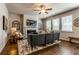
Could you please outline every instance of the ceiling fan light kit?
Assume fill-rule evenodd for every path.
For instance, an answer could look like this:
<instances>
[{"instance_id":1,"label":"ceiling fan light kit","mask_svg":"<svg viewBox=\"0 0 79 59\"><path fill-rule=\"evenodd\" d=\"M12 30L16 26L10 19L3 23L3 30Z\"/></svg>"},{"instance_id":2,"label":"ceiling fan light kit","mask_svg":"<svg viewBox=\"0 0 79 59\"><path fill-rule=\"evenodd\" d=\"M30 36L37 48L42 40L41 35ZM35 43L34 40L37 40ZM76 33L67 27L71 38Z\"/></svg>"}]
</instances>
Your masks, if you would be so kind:
<instances>
[{"instance_id":1,"label":"ceiling fan light kit","mask_svg":"<svg viewBox=\"0 0 79 59\"><path fill-rule=\"evenodd\" d=\"M48 14L48 11L52 10L52 8L48 8L44 5L41 5L37 7L34 11L39 11L39 14L43 13Z\"/></svg>"}]
</instances>

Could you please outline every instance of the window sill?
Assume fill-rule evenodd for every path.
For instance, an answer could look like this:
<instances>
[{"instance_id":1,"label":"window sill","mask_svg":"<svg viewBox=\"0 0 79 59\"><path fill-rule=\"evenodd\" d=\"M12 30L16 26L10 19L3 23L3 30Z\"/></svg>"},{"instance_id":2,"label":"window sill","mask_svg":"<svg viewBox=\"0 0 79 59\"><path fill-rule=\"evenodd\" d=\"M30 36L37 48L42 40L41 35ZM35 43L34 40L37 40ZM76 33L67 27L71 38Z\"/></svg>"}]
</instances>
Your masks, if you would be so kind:
<instances>
[{"instance_id":1,"label":"window sill","mask_svg":"<svg viewBox=\"0 0 79 59\"><path fill-rule=\"evenodd\" d=\"M59 31L61 32L72 33L74 32L72 31Z\"/></svg>"}]
</instances>

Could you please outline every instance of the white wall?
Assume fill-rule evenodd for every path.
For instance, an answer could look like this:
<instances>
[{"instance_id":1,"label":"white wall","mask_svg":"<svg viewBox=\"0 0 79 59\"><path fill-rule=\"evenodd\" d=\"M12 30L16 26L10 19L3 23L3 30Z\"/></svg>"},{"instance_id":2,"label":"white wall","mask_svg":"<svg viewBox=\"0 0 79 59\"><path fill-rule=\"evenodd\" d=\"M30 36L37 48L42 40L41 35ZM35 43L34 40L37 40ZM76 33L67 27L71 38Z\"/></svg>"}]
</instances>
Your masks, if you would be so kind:
<instances>
[{"instance_id":1,"label":"white wall","mask_svg":"<svg viewBox=\"0 0 79 59\"><path fill-rule=\"evenodd\" d=\"M60 39L66 40L69 41L69 38L68 37L72 35L73 36L78 36L79 38L79 27L77 27L73 26L73 31L71 32L61 32L60 35ZM73 20L78 17L79 17L79 9L75 9L75 10L68 12L67 12L63 14L58 15L53 17L48 18L48 19L52 19L52 20L56 18L60 18L64 16L72 15L73 16ZM78 40L77 42L79 42Z\"/></svg>"},{"instance_id":2,"label":"white wall","mask_svg":"<svg viewBox=\"0 0 79 59\"><path fill-rule=\"evenodd\" d=\"M1 3L3 4L0 3L0 52L1 52L7 42L6 36L7 38L7 34L3 29L3 16L5 16L8 20L8 11L5 4Z\"/></svg>"}]
</instances>

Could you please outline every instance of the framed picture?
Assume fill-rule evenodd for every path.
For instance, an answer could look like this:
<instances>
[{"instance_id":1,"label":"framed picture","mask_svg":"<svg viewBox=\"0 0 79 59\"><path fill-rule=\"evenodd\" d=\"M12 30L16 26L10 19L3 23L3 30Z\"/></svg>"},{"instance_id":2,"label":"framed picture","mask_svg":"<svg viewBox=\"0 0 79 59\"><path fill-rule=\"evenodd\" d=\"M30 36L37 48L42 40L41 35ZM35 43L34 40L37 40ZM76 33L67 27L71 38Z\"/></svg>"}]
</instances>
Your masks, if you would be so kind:
<instances>
[{"instance_id":1,"label":"framed picture","mask_svg":"<svg viewBox=\"0 0 79 59\"><path fill-rule=\"evenodd\" d=\"M73 24L75 27L79 27L79 18L76 18L73 22Z\"/></svg>"},{"instance_id":2,"label":"framed picture","mask_svg":"<svg viewBox=\"0 0 79 59\"><path fill-rule=\"evenodd\" d=\"M7 19L4 15L3 18L3 30L7 31Z\"/></svg>"},{"instance_id":3,"label":"framed picture","mask_svg":"<svg viewBox=\"0 0 79 59\"><path fill-rule=\"evenodd\" d=\"M12 22L12 27L14 27L18 30L20 30L20 22L16 20Z\"/></svg>"},{"instance_id":4,"label":"framed picture","mask_svg":"<svg viewBox=\"0 0 79 59\"><path fill-rule=\"evenodd\" d=\"M27 19L26 24L27 27L30 28L36 28L37 22L38 21L34 20Z\"/></svg>"}]
</instances>

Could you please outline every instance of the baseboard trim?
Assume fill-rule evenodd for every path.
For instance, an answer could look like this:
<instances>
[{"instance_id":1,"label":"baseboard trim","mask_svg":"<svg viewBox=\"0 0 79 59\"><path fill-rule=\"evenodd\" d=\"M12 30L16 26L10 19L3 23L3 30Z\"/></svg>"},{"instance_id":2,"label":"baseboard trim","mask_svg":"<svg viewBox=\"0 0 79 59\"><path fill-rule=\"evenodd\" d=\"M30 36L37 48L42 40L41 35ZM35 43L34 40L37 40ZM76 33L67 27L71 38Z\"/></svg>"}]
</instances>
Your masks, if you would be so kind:
<instances>
[{"instance_id":1,"label":"baseboard trim","mask_svg":"<svg viewBox=\"0 0 79 59\"><path fill-rule=\"evenodd\" d=\"M65 41L69 42L69 40L60 39L61 41ZM72 39L72 43L78 43L79 45L79 42L73 41Z\"/></svg>"}]
</instances>

